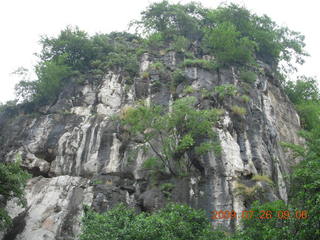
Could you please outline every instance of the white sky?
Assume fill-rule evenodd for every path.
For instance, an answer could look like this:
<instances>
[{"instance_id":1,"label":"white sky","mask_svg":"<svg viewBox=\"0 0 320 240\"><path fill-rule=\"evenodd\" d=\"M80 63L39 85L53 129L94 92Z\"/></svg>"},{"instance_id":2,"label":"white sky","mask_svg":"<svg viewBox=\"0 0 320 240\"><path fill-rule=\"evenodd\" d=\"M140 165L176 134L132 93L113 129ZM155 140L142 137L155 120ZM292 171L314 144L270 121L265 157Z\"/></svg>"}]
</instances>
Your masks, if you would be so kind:
<instances>
[{"instance_id":1,"label":"white sky","mask_svg":"<svg viewBox=\"0 0 320 240\"><path fill-rule=\"evenodd\" d=\"M152 0L48 0L1 0L0 5L0 29L1 33L0 42L0 102L14 99L14 85L20 80L11 73L22 65L30 70L37 60L33 53L39 52L40 48L38 43L40 36L45 34L51 36L57 35L63 29L68 25L77 25L81 29L93 34L97 32L106 33L113 31L122 31L127 30L128 24L132 19L138 19L141 11L151 3L156 1ZM235 2L244 5L249 9L258 14L266 14L279 24L288 26L291 29L303 33L306 37L307 51L312 55L306 59L306 63L299 70L299 75L316 76L319 80L320 46L320 33L318 24L320 24L320 2L313 0L297 1L299 0L231 0L223 2ZM199 0L205 7L215 7L221 3L221 0ZM183 0L179 1L170 1L185 3L190 1Z\"/></svg>"}]
</instances>

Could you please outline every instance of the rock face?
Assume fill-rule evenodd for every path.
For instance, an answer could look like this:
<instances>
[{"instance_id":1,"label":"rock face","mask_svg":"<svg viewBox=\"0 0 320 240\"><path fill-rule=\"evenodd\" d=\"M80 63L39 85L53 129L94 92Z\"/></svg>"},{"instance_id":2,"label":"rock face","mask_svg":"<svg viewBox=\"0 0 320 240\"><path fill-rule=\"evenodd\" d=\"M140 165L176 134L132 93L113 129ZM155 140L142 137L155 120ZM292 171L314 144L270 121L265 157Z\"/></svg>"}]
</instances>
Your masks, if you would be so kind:
<instances>
[{"instance_id":1,"label":"rock face","mask_svg":"<svg viewBox=\"0 0 320 240\"><path fill-rule=\"evenodd\" d=\"M35 239L76 239L80 231L80 224L84 205L88 205L100 212L106 211L118 203L123 202L139 211L152 211L163 206L168 201L186 203L196 208L203 208L209 215L212 210L233 210L239 212L247 207L250 201L236 190L238 183L253 185L251 177L255 175L265 175L274 181L274 187L265 186L264 200L287 199L288 184L284 178L293 163L288 161L288 155L280 145L280 141L302 143L296 132L300 129L299 118L292 105L279 87L267 66L262 66L265 70L251 86L240 80L237 73L233 68L212 72L194 67L185 68L186 81L178 85L176 92L172 93L167 83L168 79L156 73L151 73L149 79L135 78L133 85L125 85L122 73L108 72L100 83L88 81L81 85L73 84L64 89L55 103L43 110L39 114L11 116L4 112L0 117L0 131L1 139L0 161L14 161L16 154L21 154L23 166L34 175L29 181L26 189L27 207L23 209L15 206L14 201L7 203L7 209L15 220L15 227L2 236L4 240L15 239L24 240ZM220 157L210 153L201 159L205 172L182 178L175 178L166 175L156 184L152 184L141 164L151 155L143 150L141 142L130 140L114 117L139 100L143 99L150 103L161 104L169 108L172 100L185 95L183 88L191 85L195 90L208 89L221 84L231 84L242 89L247 88L245 93L250 97L251 101L244 101L238 96L218 102L211 99L200 99L200 90L191 94L196 96L201 106L225 108L225 113L216 128L221 144L222 150ZM141 57L140 72L146 71L151 63L157 61L163 61L168 72L174 70L179 61L174 52L170 52L158 59L145 54ZM213 226L221 225L232 229L238 224L237 220L215 220ZM161 191L160 184L171 182L174 187L169 198ZM247 113L243 116L235 114L232 110L233 104L245 107ZM255 184L264 186L263 181Z\"/></svg>"}]
</instances>

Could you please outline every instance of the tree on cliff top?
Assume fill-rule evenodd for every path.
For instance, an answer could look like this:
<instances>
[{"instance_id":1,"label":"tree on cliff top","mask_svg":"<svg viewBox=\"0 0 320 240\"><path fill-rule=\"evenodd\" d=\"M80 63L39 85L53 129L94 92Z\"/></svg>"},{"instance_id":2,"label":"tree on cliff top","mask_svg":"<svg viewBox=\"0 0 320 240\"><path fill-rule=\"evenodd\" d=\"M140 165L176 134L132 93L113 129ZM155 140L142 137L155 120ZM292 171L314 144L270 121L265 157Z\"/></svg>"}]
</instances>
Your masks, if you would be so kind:
<instances>
[{"instance_id":1,"label":"tree on cliff top","mask_svg":"<svg viewBox=\"0 0 320 240\"><path fill-rule=\"evenodd\" d=\"M274 70L279 70L285 62L286 66L284 70L294 69L293 61L299 64L303 64L303 58L307 55L304 49L304 36L299 33L278 25L266 16L259 16L240 6L233 4L221 6L216 9L206 8L197 3L179 4L170 4L167 0L158 3L154 3L141 13L141 21L136 21L132 24L143 30L143 37L127 33L98 34L91 36L77 28L66 27L57 37L46 37L41 38L42 50L38 55L40 59L39 63L36 67L37 79L31 82L21 81L17 86L17 93L22 100L34 101L39 105L55 101L62 87L73 81L80 82L89 79L101 79L108 70L121 71L128 78L132 78L128 82L132 83L134 78L139 72L139 58L143 52L147 52L153 49L182 51L186 58L202 58L204 54L213 55L215 59L211 65L216 67L232 65L237 66L251 66L255 64L256 60L260 60L272 66Z\"/></svg>"},{"instance_id":2,"label":"tree on cliff top","mask_svg":"<svg viewBox=\"0 0 320 240\"><path fill-rule=\"evenodd\" d=\"M162 2L151 4L146 10L141 13L142 17L141 20L134 23L145 31L142 32L149 34L156 33L163 33L167 40L173 40L175 35L180 35L193 41L199 41L206 52L218 58L221 64L231 64L241 60L244 64L248 63L247 59L237 53L241 50L248 50L248 54L271 65L276 68L281 61L286 62L291 69L293 69L292 60L300 64L304 62L303 57L308 55L304 50L304 36L299 33L278 25L265 15L261 16L252 13L245 8L235 4L221 6L216 9L211 9L205 8L196 3L190 3L185 5L177 4L170 4L167 0ZM221 45L221 47L226 39L221 36L228 34L238 43L227 46L232 49L221 48L214 46ZM222 58L226 54L230 54L229 58ZM233 50L234 54L230 55Z\"/></svg>"}]
</instances>

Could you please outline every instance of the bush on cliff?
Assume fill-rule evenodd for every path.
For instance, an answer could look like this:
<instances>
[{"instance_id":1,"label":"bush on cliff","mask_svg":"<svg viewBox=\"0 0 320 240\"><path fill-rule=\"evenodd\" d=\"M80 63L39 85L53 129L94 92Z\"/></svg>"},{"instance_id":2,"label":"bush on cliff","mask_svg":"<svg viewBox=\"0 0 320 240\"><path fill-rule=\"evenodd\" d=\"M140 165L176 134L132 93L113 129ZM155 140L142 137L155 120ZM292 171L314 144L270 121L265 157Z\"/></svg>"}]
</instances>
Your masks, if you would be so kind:
<instances>
[{"instance_id":1,"label":"bush on cliff","mask_svg":"<svg viewBox=\"0 0 320 240\"><path fill-rule=\"evenodd\" d=\"M191 165L192 166L203 172L203 167L199 161L202 155L210 151L219 152L220 146L215 133L212 128L216 123L221 112L219 109L213 109L199 110L195 107L196 101L196 97L186 97L176 100L172 105L172 111L168 112L160 106L156 105L149 106L141 104L134 108L128 110L122 120L122 124L124 129L128 130L132 137L140 137L143 142L147 144L153 153L156 160L161 168L157 166L157 170L169 170L171 174L176 176L183 175L190 172Z\"/></svg>"}]
</instances>

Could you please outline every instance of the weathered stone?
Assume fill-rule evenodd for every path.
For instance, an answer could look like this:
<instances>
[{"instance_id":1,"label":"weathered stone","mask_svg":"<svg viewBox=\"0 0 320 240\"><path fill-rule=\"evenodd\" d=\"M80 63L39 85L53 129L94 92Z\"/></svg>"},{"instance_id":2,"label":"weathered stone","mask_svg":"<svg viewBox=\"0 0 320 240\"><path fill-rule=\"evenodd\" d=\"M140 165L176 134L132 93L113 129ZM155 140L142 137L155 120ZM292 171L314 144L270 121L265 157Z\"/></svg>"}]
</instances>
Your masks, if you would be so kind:
<instances>
[{"instance_id":1,"label":"weathered stone","mask_svg":"<svg viewBox=\"0 0 320 240\"><path fill-rule=\"evenodd\" d=\"M152 79L135 78L133 86L124 86L121 73L110 72L98 83L93 84L86 81L83 85L69 86L61 93L57 102L40 115L35 117L19 115L12 119L12 115L0 114L0 132L2 147L0 151L0 161L14 161L17 153L21 155L22 163L33 175L26 188L27 208L22 209L9 202L7 207L12 217L16 219L16 231L8 231L4 239L76 239L80 231L80 219L83 205L88 205L100 212L106 211L121 202L142 211L152 211L163 206L168 200L159 187L162 183L172 182L174 186L170 194L170 199L177 202L186 203L194 207L203 209L209 212L215 210L234 210L239 212L247 207L244 197L236 193L237 181L249 181L252 176L258 174L267 176L275 182L275 188L267 191L265 195L266 200L287 199L288 184L283 176L289 173L292 165L288 160L289 154L283 150L278 142L284 141L298 143L304 142L297 134L300 127L299 117L283 91L276 86L277 80L273 77L269 68L261 63L266 72L265 76L259 76L256 82L248 90L251 100L247 104L236 98L227 98L222 102L212 98L204 101L197 92L192 94L198 98L198 106L204 108L218 107L227 109L216 128L223 149L220 156L210 152L198 160L204 172L193 169L191 176L181 179L176 179L169 175L165 176L155 185L150 180L147 171L143 169L143 162L152 156L152 151L146 151L140 138L131 138L112 116L122 112L138 100L145 99L147 104L161 104L171 111L172 102L178 95L182 96L184 87L191 85L196 91L205 88L209 90L220 84L232 84L239 87L243 85L234 68L210 72L194 67L185 68L186 82L180 84L175 94L169 88L168 79L157 75L160 86L156 91L151 91ZM170 52L160 57L169 71L173 71L182 59L177 59L178 54ZM140 73L147 71L151 62L160 61L145 53L141 57ZM238 220L215 221L212 225L233 228L238 224ZM240 117L231 112L231 105L239 105L247 109L245 116Z\"/></svg>"}]
</instances>

